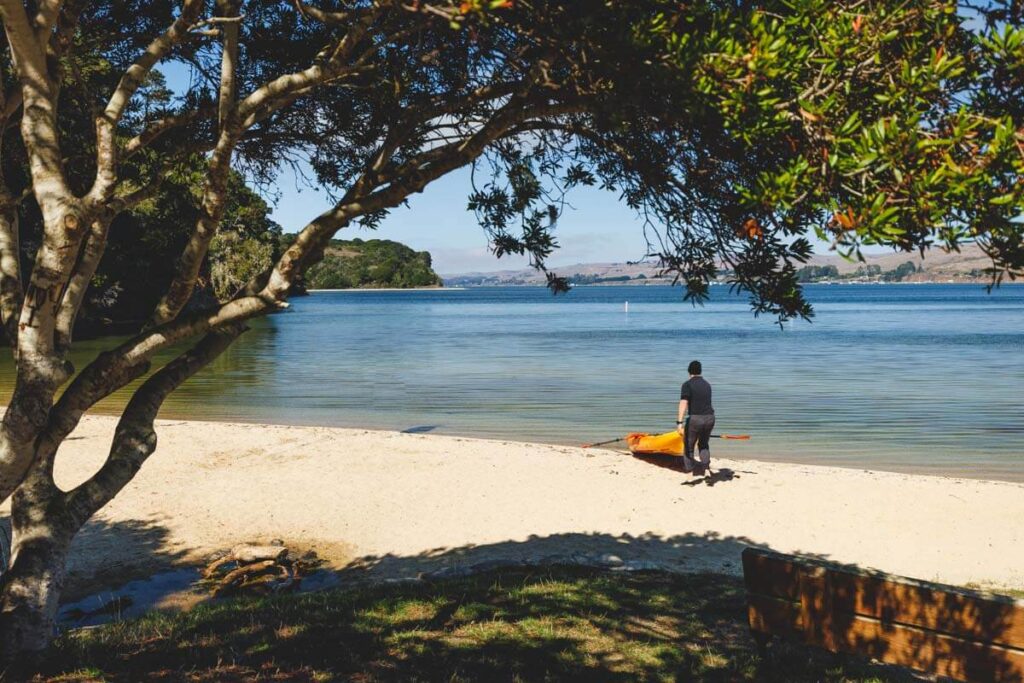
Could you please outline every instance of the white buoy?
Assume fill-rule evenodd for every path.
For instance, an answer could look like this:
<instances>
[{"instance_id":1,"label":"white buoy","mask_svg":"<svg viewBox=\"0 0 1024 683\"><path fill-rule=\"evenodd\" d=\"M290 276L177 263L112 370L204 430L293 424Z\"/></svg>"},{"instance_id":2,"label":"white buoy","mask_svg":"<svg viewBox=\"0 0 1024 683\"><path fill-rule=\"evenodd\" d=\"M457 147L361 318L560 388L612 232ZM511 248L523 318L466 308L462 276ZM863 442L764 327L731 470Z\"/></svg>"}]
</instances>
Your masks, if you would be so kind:
<instances>
[{"instance_id":1,"label":"white buoy","mask_svg":"<svg viewBox=\"0 0 1024 683\"><path fill-rule=\"evenodd\" d=\"M624 305L624 312L627 313L629 312L629 303L627 300Z\"/></svg>"}]
</instances>

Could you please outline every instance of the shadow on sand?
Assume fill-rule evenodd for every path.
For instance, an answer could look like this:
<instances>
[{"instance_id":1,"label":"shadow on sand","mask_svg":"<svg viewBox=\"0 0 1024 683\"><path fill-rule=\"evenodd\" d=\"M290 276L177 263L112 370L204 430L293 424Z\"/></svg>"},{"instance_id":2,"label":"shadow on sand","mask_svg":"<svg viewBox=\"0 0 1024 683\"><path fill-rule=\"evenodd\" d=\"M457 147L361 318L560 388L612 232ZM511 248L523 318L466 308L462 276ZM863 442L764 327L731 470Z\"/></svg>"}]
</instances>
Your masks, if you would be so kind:
<instances>
[{"instance_id":1,"label":"shadow on sand","mask_svg":"<svg viewBox=\"0 0 1024 683\"><path fill-rule=\"evenodd\" d=\"M751 543L747 538L689 534L669 537L596 534L559 534L476 546L437 549L410 556L365 557L333 575L335 586L361 588L258 601L219 602L215 609L201 609L179 627L155 619L114 631L110 635L62 639L47 667L55 674L81 668L104 671L121 680L142 680L154 673L188 672L190 681L255 680L269 663L282 680L312 680L326 672L345 680L556 680L623 681L661 679L723 681L822 681L836 665L828 655L780 642L767 660L759 659L746 625L745 594L739 577L708 574L672 574L644 571L667 559L684 568L688 557L712 556L731 566ZM905 672L860 661L842 664L847 680L914 680ZM381 584L380 579L417 578L422 580ZM592 561L605 569L578 566Z\"/></svg>"},{"instance_id":2,"label":"shadow on sand","mask_svg":"<svg viewBox=\"0 0 1024 683\"><path fill-rule=\"evenodd\" d=\"M130 581L144 579L165 571L183 568L186 550L172 548L168 541L169 532L161 525L141 520L128 520L112 523L100 520L93 520L86 524L73 540L68 564L69 576L64 592L64 600L73 600L96 592L97 588L121 585ZM117 548L117 553L110 553L110 557L132 558L130 561L107 560L98 562L96 556L103 557L107 548Z\"/></svg>"},{"instance_id":3,"label":"shadow on sand","mask_svg":"<svg viewBox=\"0 0 1024 683\"><path fill-rule=\"evenodd\" d=\"M321 569L303 578L300 588L304 592L377 583L458 578L497 569L554 565L578 566L623 571L664 571L679 574L709 571L738 576L742 549L751 546L764 547L742 537L722 537L714 533L670 536L589 533L566 533L486 544L435 548L413 555L362 556L339 569ZM113 524L92 522L83 530L69 564L71 573L62 602L61 620L65 629L136 617L153 609L176 611L212 600L194 586L200 575L200 568L184 562L184 553L166 547L166 531L158 525L135 520ZM104 546L118 549L117 556L131 555L132 563L114 564L95 561Z\"/></svg>"},{"instance_id":4,"label":"shadow on sand","mask_svg":"<svg viewBox=\"0 0 1024 683\"><path fill-rule=\"evenodd\" d=\"M752 475L755 472L745 471L738 471L727 468L715 469L714 467L708 468L698 464L692 471L685 470L683 458L672 455L650 454L630 454L636 459L654 466L680 473L684 478L682 485L691 487L702 485L711 486L732 481L741 478L741 474Z\"/></svg>"},{"instance_id":5,"label":"shadow on sand","mask_svg":"<svg viewBox=\"0 0 1024 683\"><path fill-rule=\"evenodd\" d=\"M393 680L415 676L428 681L460 674L471 680L509 679L511 662L523 679L551 677L584 680L637 680L669 671L684 680L823 680L835 663L819 652L779 641L765 661L758 659L746 625L744 589L739 578L741 552L747 547L769 548L743 537L710 534L656 535L566 533L486 544L432 549L415 555L364 556L338 571L321 571L304 579L303 590L360 588L356 591L324 592L261 603L198 600L219 605L190 619L187 651L162 645L143 652L139 666L175 669L184 665L217 667L228 652L233 661L257 667L267 660ZM132 617L137 610L122 610L126 597L134 607L166 603L167 591L182 587L166 577L194 578L196 569L182 564L182 553L165 548L165 533L158 525L133 522L109 525L95 522L82 533L90 548L96 548L95 533L111 544L136 543L147 567L165 567L162 573L102 593L119 608L108 614L93 614L93 619ZM935 602L920 609L947 611L943 619L979 618L978 638L995 638L1006 628L1005 619L960 614L955 604ZM913 680L906 672L852 660L856 676L843 679ZM618 658L622 647L642 646L663 659L645 664L633 660L627 676ZM373 616L406 598L427 601L430 606L386 619ZM566 594L542 590L551 573L582 583ZM60 656L68 666L92 666L92 661L74 647ZM491 621L505 624L486 637L472 636L474 625ZM502 586L519 581L539 585L511 598ZM103 573L87 577L89 582L141 568L105 567ZM572 622L578 640L560 628L542 626L552 619ZM587 654L598 639L607 652ZM222 680L217 672L194 680ZM239 610L256 621L239 623Z\"/></svg>"}]
</instances>

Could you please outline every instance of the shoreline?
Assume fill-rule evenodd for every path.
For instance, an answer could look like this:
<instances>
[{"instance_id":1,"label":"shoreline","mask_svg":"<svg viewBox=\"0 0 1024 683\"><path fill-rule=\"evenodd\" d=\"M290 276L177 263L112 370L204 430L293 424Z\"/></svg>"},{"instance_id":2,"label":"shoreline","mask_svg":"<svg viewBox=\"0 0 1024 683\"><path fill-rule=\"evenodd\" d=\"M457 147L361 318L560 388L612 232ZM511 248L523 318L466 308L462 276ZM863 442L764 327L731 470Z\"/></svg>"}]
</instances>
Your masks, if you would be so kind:
<instances>
[{"instance_id":1,"label":"shoreline","mask_svg":"<svg viewBox=\"0 0 1024 683\"><path fill-rule=\"evenodd\" d=\"M810 282L802 282L800 286L817 285L825 286L850 285L957 285L986 287L989 283L989 279L952 279L891 281L873 280L818 280ZM679 287L669 279L648 278L641 280L635 280L591 283L583 284L571 284L571 288L586 287L613 287L617 286L634 287L652 286ZM525 288L523 287L548 288L544 281L509 283L467 284L447 286L442 289ZM1024 282L1003 282L998 287L1024 287ZM731 286L730 282L726 280L708 282L709 286ZM309 290L313 291L364 291L362 290ZM380 291L411 291L401 289L379 290Z\"/></svg>"},{"instance_id":2,"label":"shoreline","mask_svg":"<svg viewBox=\"0 0 1024 683\"><path fill-rule=\"evenodd\" d=\"M293 547L314 550L331 568L382 579L400 579L492 561L527 561L555 557L594 557L685 572L740 572L739 553L749 545L808 555L923 580L991 588L1024 588L1024 484L716 458L714 476L698 478L614 451L456 437L352 429L159 420L160 446L131 484L82 531L72 547L68 599L108 586L202 563L212 555L237 543L281 539ZM102 463L116 419L86 417L58 456L55 475L65 491L87 478ZM912 508L892 504L900 500L914 500Z\"/></svg>"},{"instance_id":3,"label":"shoreline","mask_svg":"<svg viewBox=\"0 0 1024 683\"><path fill-rule=\"evenodd\" d=\"M580 448L580 442L576 440L554 441L526 440L497 433L477 433L434 431L428 432L411 432L378 425L333 424L313 422L270 422L238 416L202 419L191 416L174 414L173 410L163 409L161 413L171 413L156 420L158 428L162 423L178 423L183 422L211 425L278 427L309 429L324 429L392 434L403 434L491 442L499 442L527 446L538 446L556 448ZM890 466L886 463L853 464L825 463L818 459L793 457L785 454L771 454L770 457L755 458L729 455L725 458L733 462L759 462L763 464L829 468L845 471L867 471L905 476L925 477L973 482L1005 483L1024 486L1024 472L1009 474L1002 479L995 473L983 471L975 475L960 472L940 471L920 465L911 464ZM104 411L102 406L89 413L90 417L112 419L120 416L120 408ZM625 454L626 450L623 440L617 447L614 443L601 449ZM752 452L758 447L748 443L743 448ZM6 410L7 405L0 405L0 415Z\"/></svg>"},{"instance_id":4,"label":"shoreline","mask_svg":"<svg viewBox=\"0 0 1024 683\"><path fill-rule=\"evenodd\" d=\"M466 287L458 286L428 286L430 287L388 288L365 287L351 288L306 289L307 294L320 293L343 292L412 292L435 291L457 291L464 290Z\"/></svg>"}]
</instances>

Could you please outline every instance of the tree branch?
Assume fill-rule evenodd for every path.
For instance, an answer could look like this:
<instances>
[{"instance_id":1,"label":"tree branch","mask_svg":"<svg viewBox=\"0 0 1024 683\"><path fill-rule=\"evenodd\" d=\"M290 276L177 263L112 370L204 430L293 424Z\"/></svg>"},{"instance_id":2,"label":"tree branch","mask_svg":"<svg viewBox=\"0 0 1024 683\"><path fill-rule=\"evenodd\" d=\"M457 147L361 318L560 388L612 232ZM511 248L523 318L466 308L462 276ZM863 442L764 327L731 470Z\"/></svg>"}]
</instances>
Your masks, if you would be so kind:
<instances>
[{"instance_id":1,"label":"tree branch","mask_svg":"<svg viewBox=\"0 0 1024 683\"><path fill-rule=\"evenodd\" d=\"M191 298L201 265L223 216L227 194L227 184L232 156L241 131L238 126L237 86L239 21L229 21L224 24L218 108L218 142L208 163L200 216L183 252L178 261L174 278L156 307L150 321L151 325L160 325L176 318ZM218 18L237 19L239 6L238 0L217 0Z\"/></svg>"},{"instance_id":2,"label":"tree branch","mask_svg":"<svg viewBox=\"0 0 1024 683\"><path fill-rule=\"evenodd\" d=\"M59 151L55 109L56 87L49 76L43 48L27 18L24 7L19 0L0 0L0 14L3 18L12 57L22 89L25 108L22 129L25 144L30 154L30 167L36 192L46 197L67 195L67 189Z\"/></svg>"},{"instance_id":3,"label":"tree branch","mask_svg":"<svg viewBox=\"0 0 1024 683\"><path fill-rule=\"evenodd\" d=\"M228 133L223 133L207 164L207 173L199 219L176 265L175 276L157 305L150 320L150 326L160 326L175 319L191 298L201 265L206 256L209 246L223 216L227 194L227 182L236 138Z\"/></svg>"},{"instance_id":4,"label":"tree branch","mask_svg":"<svg viewBox=\"0 0 1024 683\"><path fill-rule=\"evenodd\" d=\"M157 440L154 423L160 407L169 394L216 358L247 329L242 324L233 324L207 334L197 345L168 364L145 381L132 397L119 420L107 460L91 478L65 495L66 505L74 520L83 523L108 502L131 480L147 458L154 452Z\"/></svg>"},{"instance_id":5,"label":"tree branch","mask_svg":"<svg viewBox=\"0 0 1024 683\"><path fill-rule=\"evenodd\" d=\"M399 205L410 195L421 191L430 182L473 161L488 146L517 124L536 116L551 116L576 112L583 108L579 103L566 103L528 106L517 97L507 104L473 134L462 140L431 150L409 160L392 171L381 176L377 186L387 183L386 187L364 196L357 196L352 191L334 207L323 213L303 229L278 261L263 292L266 297L275 300L285 300L292 285L308 266L312 255L319 253L327 239L355 218Z\"/></svg>"},{"instance_id":6,"label":"tree branch","mask_svg":"<svg viewBox=\"0 0 1024 683\"><path fill-rule=\"evenodd\" d=\"M196 109L168 115L154 121L147 127L126 142L123 148L123 157L128 158L148 147L154 142L167 133L176 128L182 127L211 114L216 110L211 106L201 106Z\"/></svg>"},{"instance_id":7,"label":"tree branch","mask_svg":"<svg viewBox=\"0 0 1024 683\"><path fill-rule=\"evenodd\" d=\"M340 11L326 11L303 2L299 0L293 0L293 4L300 15L328 25L338 25L350 22L354 17L358 17L365 14L368 10L365 8Z\"/></svg>"},{"instance_id":8,"label":"tree branch","mask_svg":"<svg viewBox=\"0 0 1024 683\"><path fill-rule=\"evenodd\" d=\"M129 102L152 70L170 51L173 47L187 36L203 5L202 0L184 0L181 13L168 29L149 44L144 52L124 73L102 113L96 120L97 176L89 195L93 202L100 203L112 192L117 179L117 162L118 152L115 139L116 128Z\"/></svg>"},{"instance_id":9,"label":"tree branch","mask_svg":"<svg viewBox=\"0 0 1024 683\"><path fill-rule=\"evenodd\" d=\"M232 108L224 99L234 103L235 50L225 49L222 59L221 98L218 115L222 125L217 145L210 159L200 218L177 264L175 276L151 317L150 325L158 326L175 319L191 298L200 268L223 215L227 180L235 144L245 130L275 110L287 104L306 89L338 77L345 73L344 62L366 35L379 12L379 8L369 13L339 41L325 65L313 65L301 72L281 76L255 90L234 108L233 116L226 115ZM228 48L233 40L225 28L225 44Z\"/></svg>"},{"instance_id":10,"label":"tree branch","mask_svg":"<svg viewBox=\"0 0 1024 683\"><path fill-rule=\"evenodd\" d=\"M34 22L37 42L41 45L46 45L51 32L59 14L62 3L61 0L41 0L38 4L38 10Z\"/></svg>"},{"instance_id":11,"label":"tree branch","mask_svg":"<svg viewBox=\"0 0 1024 683\"><path fill-rule=\"evenodd\" d=\"M295 95L321 83L340 77L346 72L345 63L351 56L355 48L365 37L382 10L380 5L362 16L337 44L324 64L314 64L301 71L283 75L266 83L249 94L238 106L238 121L243 122L256 121L266 116L265 111L279 108L279 102L286 101Z\"/></svg>"},{"instance_id":12,"label":"tree branch","mask_svg":"<svg viewBox=\"0 0 1024 683\"><path fill-rule=\"evenodd\" d=\"M218 123L220 131L225 131L233 127L237 104L237 82L239 26L239 0L217 0L218 18L227 19L235 19L224 24L222 31L223 35L222 48L221 75L219 96Z\"/></svg>"},{"instance_id":13,"label":"tree branch","mask_svg":"<svg viewBox=\"0 0 1024 683\"><path fill-rule=\"evenodd\" d=\"M64 292L58 311L56 321L57 349L63 353L67 352L71 348L73 327L91 280L95 273L105 249L109 227L115 215L110 212L99 212L92 221L89 233L83 242L78 262Z\"/></svg>"}]
</instances>

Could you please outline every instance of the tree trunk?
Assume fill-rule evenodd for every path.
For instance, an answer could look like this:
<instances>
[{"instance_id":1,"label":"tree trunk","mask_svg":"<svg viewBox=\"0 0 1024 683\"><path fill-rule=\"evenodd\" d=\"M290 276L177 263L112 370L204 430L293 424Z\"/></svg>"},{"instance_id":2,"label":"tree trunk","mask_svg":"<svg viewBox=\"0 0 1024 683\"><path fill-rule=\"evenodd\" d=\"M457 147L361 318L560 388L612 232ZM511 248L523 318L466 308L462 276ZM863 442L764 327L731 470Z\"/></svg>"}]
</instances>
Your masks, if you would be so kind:
<instances>
[{"instance_id":1,"label":"tree trunk","mask_svg":"<svg viewBox=\"0 0 1024 683\"><path fill-rule=\"evenodd\" d=\"M7 342L14 350L17 341L18 317L22 301L20 259L18 208L17 204L0 181L0 326L6 334Z\"/></svg>"},{"instance_id":2,"label":"tree trunk","mask_svg":"<svg viewBox=\"0 0 1024 683\"><path fill-rule=\"evenodd\" d=\"M59 504L43 507L27 502L21 490L14 496L12 519L13 544L11 565L0 579L0 666L31 665L49 644L54 636L59 601L66 576L66 560L75 526Z\"/></svg>"}]
</instances>

